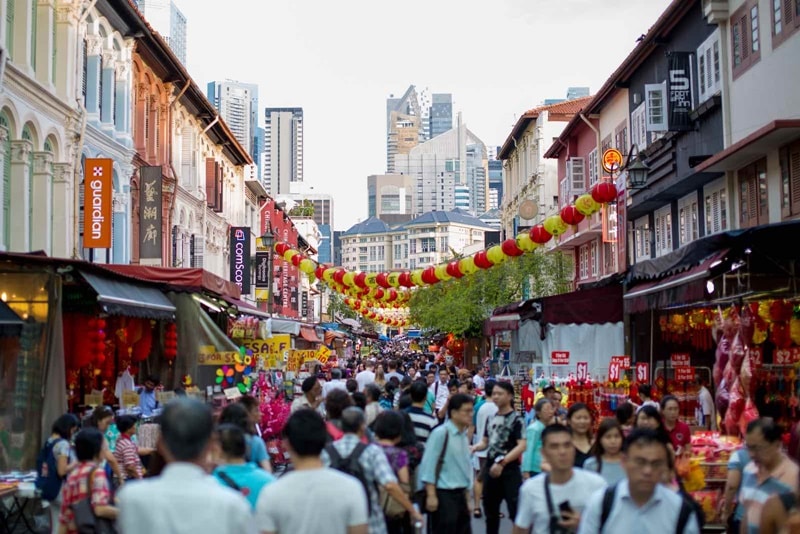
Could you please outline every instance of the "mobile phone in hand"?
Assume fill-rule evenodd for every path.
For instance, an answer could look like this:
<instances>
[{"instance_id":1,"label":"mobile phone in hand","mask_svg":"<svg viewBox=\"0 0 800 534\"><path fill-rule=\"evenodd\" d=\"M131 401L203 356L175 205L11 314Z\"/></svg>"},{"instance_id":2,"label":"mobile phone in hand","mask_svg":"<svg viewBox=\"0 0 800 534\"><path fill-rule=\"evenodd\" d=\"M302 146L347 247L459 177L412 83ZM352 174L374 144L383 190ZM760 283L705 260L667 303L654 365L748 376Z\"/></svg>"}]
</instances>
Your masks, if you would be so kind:
<instances>
[{"instance_id":1,"label":"mobile phone in hand","mask_svg":"<svg viewBox=\"0 0 800 534\"><path fill-rule=\"evenodd\" d=\"M559 509L561 512L565 512L570 514L573 513L573 510L568 500L564 501L559 504Z\"/></svg>"}]
</instances>

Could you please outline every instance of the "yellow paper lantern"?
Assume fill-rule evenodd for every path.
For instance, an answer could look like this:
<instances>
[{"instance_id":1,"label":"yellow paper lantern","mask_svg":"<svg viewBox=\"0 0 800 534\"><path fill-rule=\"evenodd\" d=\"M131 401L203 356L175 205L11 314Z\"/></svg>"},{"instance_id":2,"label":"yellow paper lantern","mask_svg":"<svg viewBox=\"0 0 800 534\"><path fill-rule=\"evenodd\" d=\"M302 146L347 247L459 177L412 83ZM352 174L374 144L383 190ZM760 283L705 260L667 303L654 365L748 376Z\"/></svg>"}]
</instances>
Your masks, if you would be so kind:
<instances>
[{"instance_id":1,"label":"yellow paper lantern","mask_svg":"<svg viewBox=\"0 0 800 534\"><path fill-rule=\"evenodd\" d=\"M553 215L544 220L543 226L545 230L554 236L560 235L566 232L569 227L563 220L560 215Z\"/></svg>"},{"instance_id":2,"label":"yellow paper lantern","mask_svg":"<svg viewBox=\"0 0 800 534\"><path fill-rule=\"evenodd\" d=\"M475 273L478 269L474 262L474 257L470 256L460 259L458 263L460 271L465 275L470 275Z\"/></svg>"},{"instance_id":3,"label":"yellow paper lantern","mask_svg":"<svg viewBox=\"0 0 800 534\"><path fill-rule=\"evenodd\" d=\"M343 284L346 286L350 287L354 287L355 285L354 278L355 280L356 273L355 273L351 271L348 271L344 274L343 279Z\"/></svg>"},{"instance_id":4,"label":"yellow paper lantern","mask_svg":"<svg viewBox=\"0 0 800 534\"><path fill-rule=\"evenodd\" d=\"M585 194L578 197L575 202L575 206L578 211L585 216L589 216L593 214L599 210L601 206L592 198L591 194Z\"/></svg>"},{"instance_id":5,"label":"yellow paper lantern","mask_svg":"<svg viewBox=\"0 0 800 534\"><path fill-rule=\"evenodd\" d=\"M299 268L303 273L307 274L311 274L313 275L316 268L315 263L309 259L305 259L300 262Z\"/></svg>"},{"instance_id":6,"label":"yellow paper lantern","mask_svg":"<svg viewBox=\"0 0 800 534\"><path fill-rule=\"evenodd\" d=\"M399 287L399 279L400 273L396 272L392 272L387 275L387 281L389 285L396 288Z\"/></svg>"},{"instance_id":7,"label":"yellow paper lantern","mask_svg":"<svg viewBox=\"0 0 800 534\"><path fill-rule=\"evenodd\" d=\"M422 280L422 269L416 269L411 272L411 280L416 286L420 286L421 287L426 285Z\"/></svg>"},{"instance_id":8,"label":"yellow paper lantern","mask_svg":"<svg viewBox=\"0 0 800 534\"><path fill-rule=\"evenodd\" d=\"M486 255L490 262L495 265L505 262L508 257L502 250L501 245L494 245L488 249Z\"/></svg>"},{"instance_id":9,"label":"yellow paper lantern","mask_svg":"<svg viewBox=\"0 0 800 534\"><path fill-rule=\"evenodd\" d=\"M365 278L365 284L370 288L374 288L378 287L377 280L376 281L377 275L377 273L368 273Z\"/></svg>"},{"instance_id":10,"label":"yellow paper lantern","mask_svg":"<svg viewBox=\"0 0 800 534\"><path fill-rule=\"evenodd\" d=\"M284 253L283 258L286 262L291 261L291 259L299 253L298 251L291 249L289 249Z\"/></svg>"},{"instance_id":11,"label":"yellow paper lantern","mask_svg":"<svg viewBox=\"0 0 800 534\"><path fill-rule=\"evenodd\" d=\"M440 281L444 281L448 280L452 278L446 271L447 267L447 264L440 264L435 267L435 272L436 276Z\"/></svg>"},{"instance_id":12,"label":"yellow paper lantern","mask_svg":"<svg viewBox=\"0 0 800 534\"><path fill-rule=\"evenodd\" d=\"M333 284L333 276L336 270L337 269L330 267L332 268L328 268L324 269L323 274L323 280L329 284Z\"/></svg>"},{"instance_id":13,"label":"yellow paper lantern","mask_svg":"<svg viewBox=\"0 0 800 534\"><path fill-rule=\"evenodd\" d=\"M531 240L529 232L524 232L517 235L515 239L518 247L525 252L533 252L539 245Z\"/></svg>"}]
</instances>

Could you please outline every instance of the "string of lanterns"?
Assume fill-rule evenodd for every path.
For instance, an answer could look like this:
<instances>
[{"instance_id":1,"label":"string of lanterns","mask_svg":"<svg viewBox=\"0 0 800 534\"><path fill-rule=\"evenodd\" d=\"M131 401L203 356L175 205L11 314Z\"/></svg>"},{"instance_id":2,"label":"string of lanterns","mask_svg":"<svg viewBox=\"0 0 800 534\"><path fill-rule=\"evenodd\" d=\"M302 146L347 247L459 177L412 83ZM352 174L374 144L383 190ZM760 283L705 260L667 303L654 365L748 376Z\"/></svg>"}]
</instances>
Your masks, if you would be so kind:
<instances>
[{"instance_id":1,"label":"string of lanterns","mask_svg":"<svg viewBox=\"0 0 800 534\"><path fill-rule=\"evenodd\" d=\"M461 278L503 263L509 259L533 252L538 248L600 210L602 206L616 201L618 194L616 186L611 181L603 181L596 184L589 192L579 196L573 203L562 208L560 213L547 217L544 222L531 228L529 232L522 232L514 238L475 253L470 256L422 269L397 272L366 273L317 263L285 242L276 243L273 250L285 260L290 262L309 277L324 281L332 289L345 296L345 304L371 320L391 324L408 320L387 314L385 310L390 310L407 316L408 310L407 305L413 288L429 286L447 280Z\"/></svg>"}]
</instances>

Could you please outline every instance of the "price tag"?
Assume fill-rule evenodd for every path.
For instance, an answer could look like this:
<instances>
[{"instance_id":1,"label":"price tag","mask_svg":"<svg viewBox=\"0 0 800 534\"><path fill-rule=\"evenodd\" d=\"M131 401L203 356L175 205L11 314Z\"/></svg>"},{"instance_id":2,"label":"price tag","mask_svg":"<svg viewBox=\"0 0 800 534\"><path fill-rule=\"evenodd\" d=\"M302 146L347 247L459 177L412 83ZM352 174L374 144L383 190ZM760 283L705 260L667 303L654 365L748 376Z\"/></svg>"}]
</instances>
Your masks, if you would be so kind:
<instances>
[{"instance_id":1,"label":"price tag","mask_svg":"<svg viewBox=\"0 0 800 534\"><path fill-rule=\"evenodd\" d=\"M619 381L620 377L620 365L619 361L611 361L609 367L609 381L614 382Z\"/></svg>"},{"instance_id":2,"label":"price tag","mask_svg":"<svg viewBox=\"0 0 800 534\"><path fill-rule=\"evenodd\" d=\"M751 366L753 370L757 369L763 366L763 349L760 347L752 347L747 350L750 357Z\"/></svg>"},{"instance_id":3,"label":"price tag","mask_svg":"<svg viewBox=\"0 0 800 534\"><path fill-rule=\"evenodd\" d=\"M99 406L103 404L102 395L101 393L95 393L91 394L86 394L84 397L84 405L89 406L95 407Z\"/></svg>"},{"instance_id":4,"label":"price tag","mask_svg":"<svg viewBox=\"0 0 800 534\"><path fill-rule=\"evenodd\" d=\"M588 362L577 362L577 381L584 381L588 380L588 374L589 376L588 367Z\"/></svg>"},{"instance_id":5,"label":"price tag","mask_svg":"<svg viewBox=\"0 0 800 534\"><path fill-rule=\"evenodd\" d=\"M672 353L670 357L670 362L673 367L689 366L691 363L690 353Z\"/></svg>"},{"instance_id":6,"label":"price tag","mask_svg":"<svg viewBox=\"0 0 800 534\"><path fill-rule=\"evenodd\" d=\"M638 383L649 383L649 364L645 362L638 362L636 365L636 379Z\"/></svg>"},{"instance_id":7,"label":"price tag","mask_svg":"<svg viewBox=\"0 0 800 534\"><path fill-rule=\"evenodd\" d=\"M676 381L683 381L687 382L689 381L693 381L695 377L695 371L694 367L688 366L680 366L674 368Z\"/></svg>"},{"instance_id":8,"label":"price tag","mask_svg":"<svg viewBox=\"0 0 800 534\"><path fill-rule=\"evenodd\" d=\"M159 403L164 404L172 400L175 396L174 391L156 391L156 399Z\"/></svg>"},{"instance_id":9,"label":"price tag","mask_svg":"<svg viewBox=\"0 0 800 534\"><path fill-rule=\"evenodd\" d=\"M241 397L242 395L238 387L233 387L231 388L227 388L223 391L226 399L231 400L235 400Z\"/></svg>"},{"instance_id":10,"label":"price tag","mask_svg":"<svg viewBox=\"0 0 800 534\"><path fill-rule=\"evenodd\" d=\"M779 349L774 352L773 360L775 365L791 365L797 363L800 357L800 353L796 348L791 349Z\"/></svg>"},{"instance_id":11,"label":"price tag","mask_svg":"<svg viewBox=\"0 0 800 534\"><path fill-rule=\"evenodd\" d=\"M551 365L569 365L569 355L570 355L569 351L553 351L551 354Z\"/></svg>"},{"instance_id":12,"label":"price tag","mask_svg":"<svg viewBox=\"0 0 800 534\"><path fill-rule=\"evenodd\" d=\"M139 395L134 391L124 391L122 395L121 401L123 405L128 406L135 406L139 404Z\"/></svg>"},{"instance_id":13,"label":"price tag","mask_svg":"<svg viewBox=\"0 0 800 534\"><path fill-rule=\"evenodd\" d=\"M611 361L616 361L619 365L622 370L626 370L631 368L631 360L630 356L626 356L612 356Z\"/></svg>"}]
</instances>

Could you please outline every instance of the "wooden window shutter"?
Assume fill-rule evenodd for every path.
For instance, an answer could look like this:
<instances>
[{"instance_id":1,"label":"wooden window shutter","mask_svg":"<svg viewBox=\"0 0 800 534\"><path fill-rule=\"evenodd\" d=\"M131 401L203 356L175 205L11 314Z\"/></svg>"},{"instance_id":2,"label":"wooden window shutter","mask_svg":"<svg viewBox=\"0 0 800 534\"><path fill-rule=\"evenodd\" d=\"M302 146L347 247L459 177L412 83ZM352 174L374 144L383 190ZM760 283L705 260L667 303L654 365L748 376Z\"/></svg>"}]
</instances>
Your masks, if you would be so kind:
<instances>
[{"instance_id":1,"label":"wooden window shutter","mask_svg":"<svg viewBox=\"0 0 800 534\"><path fill-rule=\"evenodd\" d=\"M791 210L792 215L800 214L800 142L797 142L789 147L790 188Z\"/></svg>"},{"instance_id":2,"label":"wooden window shutter","mask_svg":"<svg viewBox=\"0 0 800 534\"><path fill-rule=\"evenodd\" d=\"M215 212L223 212L223 183L222 168L221 164L217 162L216 165L216 188L215 186L216 193Z\"/></svg>"},{"instance_id":3,"label":"wooden window shutter","mask_svg":"<svg viewBox=\"0 0 800 534\"><path fill-rule=\"evenodd\" d=\"M215 207L216 197L216 193L215 189L216 183L216 161L212 158L206 158L206 200L208 207L213 208Z\"/></svg>"},{"instance_id":4,"label":"wooden window shutter","mask_svg":"<svg viewBox=\"0 0 800 534\"><path fill-rule=\"evenodd\" d=\"M750 35L749 12L748 10L740 17L739 26L741 49L741 55L742 63L745 63L749 57L751 52L750 47Z\"/></svg>"},{"instance_id":5,"label":"wooden window shutter","mask_svg":"<svg viewBox=\"0 0 800 534\"><path fill-rule=\"evenodd\" d=\"M783 0L783 3L781 7L781 18L783 25L783 31L785 32L789 30L793 24L794 20L794 5L797 0Z\"/></svg>"}]
</instances>

